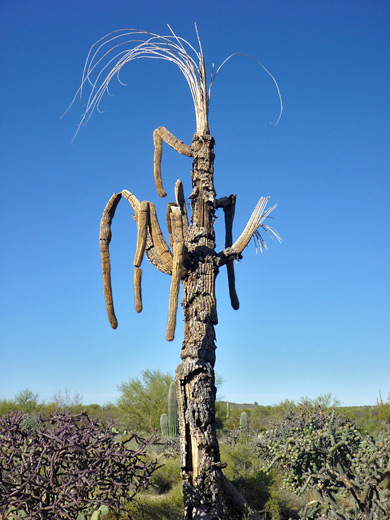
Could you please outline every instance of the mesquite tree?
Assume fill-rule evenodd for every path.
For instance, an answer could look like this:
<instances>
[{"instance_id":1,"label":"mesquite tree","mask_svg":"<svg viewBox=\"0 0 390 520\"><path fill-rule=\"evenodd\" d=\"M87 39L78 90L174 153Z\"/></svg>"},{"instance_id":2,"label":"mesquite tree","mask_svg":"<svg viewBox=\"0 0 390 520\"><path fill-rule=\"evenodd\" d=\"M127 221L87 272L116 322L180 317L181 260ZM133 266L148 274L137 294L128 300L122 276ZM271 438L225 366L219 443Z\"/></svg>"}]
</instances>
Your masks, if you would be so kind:
<instances>
[{"instance_id":1,"label":"mesquite tree","mask_svg":"<svg viewBox=\"0 0 390 520\"><path fill-rule=\"evenodd\" d=\"M220 68L212 75L209 86L206 80L205 63L201 44L198 36L199 51L170 29L171 35L162 36L139 30L120 30L106 36L92 46L85 65L80 91L87 85L91 85L91 90L80 125L87 121L107 90L110 82L128 62L142 58L156 58L172 62L178 66L187 80L194 103L196 118L196 130L191 144L185 144L163 127L158 128L153 132L154 149L154 176L156 188L160 197L166 197L161 172L162 145L163 141L179 153L192 159L192 192L189 197L192 216L188 216L182 181L178 180L175 186L175 201L168 204L166 217L169 237L169 245L162 235L154 204L148 201L139 201L134 194L126 190L113 194L104 210L100 230L100 247L102 263L104 291L109 320L113 328L118 327L112 297L109 250L112 220L121 197L128 200L132 207L137 225L137 241L134 262L134 279L135 311L142 312L141 279L142 275L141 264L144 254L158 270L171 276L171 280L166 337L169 342L174 339L180 282L183 286L184 338L181 353L181 362L176 371L176 383L181 451L181 463L186 519L219 519L223 517L221 493L222 470L215 428L215 387L214 370L216 345L214 328L217 323L215 280L221 266L227 265L231 303L234 309L238 309L239 303L235 289L233 261L239 258L253 236L257 238L261 251L265 244L259 228L279 239L279 234L264 222L275 206L266 208L269 197L260 199L240 237L233 244L232 231L236 195L217 198L214 186L214 139L210 133L208 118L211 85ZM224 209L226 236L224 251L216 252L214 225L217 209ZM273 77L261 63L256 61L270 76L278 89Z\"/></svg>"}]
</instances>

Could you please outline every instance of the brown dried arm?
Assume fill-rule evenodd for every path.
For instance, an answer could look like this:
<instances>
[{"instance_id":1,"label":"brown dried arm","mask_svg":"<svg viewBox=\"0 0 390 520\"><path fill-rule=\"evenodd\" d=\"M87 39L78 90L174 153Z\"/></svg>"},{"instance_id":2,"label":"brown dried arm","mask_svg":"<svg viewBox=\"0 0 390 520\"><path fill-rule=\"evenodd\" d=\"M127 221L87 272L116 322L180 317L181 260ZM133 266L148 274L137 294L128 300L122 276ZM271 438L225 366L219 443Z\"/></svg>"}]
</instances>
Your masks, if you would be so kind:
<instances>
[{"instance_id":1,"label":"brown dried arm","mask_svg":"<svg viewBox=\"0 0 390 520\"><path fill-rule=\"evenodd\" d=\"M234 194L217 200L217 207L222 207L224 212L225 222L225 248L231 247L233 243L233 237L232 230L235 211L236 195ZM235 286L235 278L233 258L226 263L228 279L229 293L232 306L234 310L239 310L239 302Z\"/></svg>"},{"instance_id":2,"label":"brown dried arm","mask_svg":"<svg viewBox=\"0 0 390 520\"><path fill-rule=\"evenodd\" d=\"M153 140L155 149L154 154L154 176L156 188L159 196L161 197L165 197L166 193L163 187L161 173L162 144L162 140L163 140L176 151L183 155L191 157L192 156L191 147L178 139L165 128L163 127L158 127L153 134Z\"/></svg>"},{"instance_id":3,"label":"brown dried arm","mask_svg":"<svg viewBox=\"0 0 390 520\"><path fill-rule=\"evenodd\" d=\"M184 237L186 236L188 229L189 224L185 198L184 193L183 185L181 180L179 179L178 179L175 185L175 193L176 203L179 205L182 216L183 227L183 231Z\"/></svg>"},{"instance_id":4,"label":"brown dried arm","mask_svg":"<svg viewBox=\"0 0 390 520\"><path fill-rule=\"evenodd\" d=\"M180 286L180 282L183 271L184 248L185 248L184 242L183 229L182 215L179 207L175 206L170 206L170 211L172 228L173 248L173 263L168 315L168 321L166 331L166 339L171 342L174 338L176 323L176 319L178 303L178 298Z\"/></svg>"},{"instance_id":5,"label":"brown dried arm","mask_svg":"<svg viewBox=\"0 0 390 520\"><path fill-rule=\"evenodd\" d=\"M142 276L142 271L139 267L135 267L134 269L133 278L134 293L135 303L135 309L137 313L141 312L143 307L142 302L141 282Z\"/></svg>"},{"instance_id":6,"label":"brown dried arm","mask_svg":"<svg viewBox=\"0 0 390 520\"><path fill-rule=\"evenodd\" d=\"M149 204L150 214L150 226L151 244L147 243L146 254L151 262L161 271L167 274L172 274L173 256L165 240L158 221L156 210L154 204L150 202Z\"/></svg>"},{"instance_id":7,"label":"brown dried arm","mask_svg":"<svg viewBox=\"0 0 390 520\"><path fill-rule=\"evenodd\" d=\"M149 201L149 224L147 234L145 249L145 254L154 266L159 270L167 274L171 274L172 270L172 260L173 256L163 236L158 220L154 204ZM137 198L133 194L127 190L123 190L122 193L123 197L127 199L133 208L135 220L137 221L139 209L141 204Z\"/></svg>"},{"instance_id":8,"label":"brown dried arm","mask_svg":"<svg viewBox=\"0 0 390 520\"><path fill-rule=\"evenodd\" d=\"M142 270L139 268L142 262L145 250L147 239L149 223L149 202L144 201L139 205L139 209L137 215L137 242L136 251L133 263L134 267L133 280L135 307L136 312L139 313L142 311L142 291L141 286Z\"/></svg>"},{"instance_id":9,"label":"brown dried arm","mask_svg":"<svg viewBox=\"0 0 390 520\"><path fill-rule=\"evenodd\" d=\"M111 229L111 224L118 204L121 198L121 193L114 193L107 204L104 210L100 225L100 231L99 236L101 260L102 265L103 281L104 294L108 316L112 328L116 329L118 325L114 310L112 293L111 278L111 270L109 250L109 245L112 236Z\"/></svg>"},{"instance_id":10,"label":"brown dried arm","mask_svg":"<svg viewBox=\"0 0 390 520\"><path fill-rule=\"evenodd\" d=\"M145 250L147 238L148 229L149 225L149 202L144 201L140 204L137 216L137 242L136 251L133 263L134 267L140 267L142 262Z\"/></svg>"}]
</instances>

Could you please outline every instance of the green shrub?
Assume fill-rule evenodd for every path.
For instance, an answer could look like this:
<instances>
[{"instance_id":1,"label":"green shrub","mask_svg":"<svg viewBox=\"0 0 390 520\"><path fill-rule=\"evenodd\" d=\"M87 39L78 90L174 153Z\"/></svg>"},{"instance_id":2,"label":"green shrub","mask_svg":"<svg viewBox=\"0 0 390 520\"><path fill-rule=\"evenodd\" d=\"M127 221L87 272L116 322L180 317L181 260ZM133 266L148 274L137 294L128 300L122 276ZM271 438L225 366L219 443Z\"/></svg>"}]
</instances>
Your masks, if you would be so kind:
<instances>
[{"instance_id":1,"label":"green shrub","mask_svg":"<svg viewBox=\"0 0 390 520\"><path fill-rule=\"evenodd\" d=\"M150 484L151 488L159 494L168 493L174 487L178 484L183 485L181 484L180 463L180 458L176 457L158 461L162 464L162 467L158 468L153 475L151 479Z\"/></svg>"},{"instance_id":2,"label":"green shrub","mask_svg":"<svg viewBox=\"0 0 390 520\"><path fill-rule=\"evenodd\" d=\"M256 439L249 435L240 435L237 441L233 445L222 441L220 445L221 456L221 460L227 463L227 467L224 470L224 474L233 484L236 488L245 498L250 506L259 511L264 511L268 520L280 520L285 510L289 511L295 508L289 506L285 499L283 503L279 498L278 491L280 484L280 480L277 471L266 472L263 467L263 463L258 457L256 451Z\"/></svg>"}]
</instances>

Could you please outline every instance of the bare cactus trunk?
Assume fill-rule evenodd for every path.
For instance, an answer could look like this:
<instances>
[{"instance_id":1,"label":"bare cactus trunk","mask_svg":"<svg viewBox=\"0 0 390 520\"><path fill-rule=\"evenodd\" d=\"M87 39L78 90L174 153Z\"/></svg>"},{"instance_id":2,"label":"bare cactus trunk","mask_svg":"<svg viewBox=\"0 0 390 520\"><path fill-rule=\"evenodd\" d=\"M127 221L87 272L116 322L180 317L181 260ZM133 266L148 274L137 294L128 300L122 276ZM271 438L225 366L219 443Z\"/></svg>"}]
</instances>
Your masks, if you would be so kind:
<instances>
[{"instance_id":1,"label":"bare cactus trunk","mask_svg":"<svg viewBox=\"0 0 390 520\"><path fill-rule=\"evenodd\" d=\"M182 362L178 367L176 372L183 486L185 511L185 518L193 520L200 519L218 520L223 518L221 491L221 466L215 426L215 401L216 395L214 371L215 357L215 336L214 327L217 323L215 291L215 279L218 272L215 249L215 238L213 226L215 207L215 193L213 181L214 140L209 134L203 135L195 134L192 145L193 161L192 181L193 189L191 196L192 222L189 228L187 246L189 261L187 274L183 281L184 294L182 303L185 319L184 338L181 355Z\"/></svg>"}]
</instances>

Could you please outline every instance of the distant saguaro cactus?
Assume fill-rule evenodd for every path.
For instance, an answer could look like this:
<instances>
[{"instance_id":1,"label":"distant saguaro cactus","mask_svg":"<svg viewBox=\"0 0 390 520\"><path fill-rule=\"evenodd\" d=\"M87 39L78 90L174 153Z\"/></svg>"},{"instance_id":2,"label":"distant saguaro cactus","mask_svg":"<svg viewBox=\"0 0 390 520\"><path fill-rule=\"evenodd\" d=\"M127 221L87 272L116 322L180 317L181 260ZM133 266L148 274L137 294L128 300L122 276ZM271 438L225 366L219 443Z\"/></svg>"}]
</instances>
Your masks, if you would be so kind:
<instances>
[{"instance_id":1,"label":"distant saguaro cactus","mask_svg":"<svg viewBox=\"0 0 390 520\"><path fill-rule=\"evenodd\" d=\"M161 435L163 439L166 439L168 437L169 433L168 421L168 417L167 413L163 413L160 417L160 423Z\"/></svg>"},{"instance_id":2,"label":"distant saguaro cactus","mask_svg":"<svg viewBox=\"0 0 390 520\"><path fill-rule=\"evenodd\" d=\"M96 42L89 52L79 93L90 84L91 90L80 125L86 122L99 104L113 77L117 77L125 64L140 58L157 58L177 64L189 85L194 104L196 119L196 131L190 144L185 144L162 126L154 130L154 178L159 197L166 197L161 174L162 145L164 141L177 152L192 159L192 191L189 197L192 216L188 216L182 181L178 180L174 188L175 201L168 203L167 213L168 243L164 239L153 202L139 200L127 190L113 194L103 212L100 230L100 245L104 291L109 319L113 328L117 327L112 295L109 245L111 238L111 225L117 205L122 197L128 200L132 207L137 225L137 240L134 261L134 279L135 311L142 311L141 277L141 264L144 254L158 270L171 276L168 316L165 337L170 342L174 339L180 282L183 286L184 338L181 354L182 363L176 369L176 381L185 512L187 518L217 520L223 517L221 493L222 472L215 426L215 327L217 320L215 281L220 268L227 265L230 298L233 309L238 309L239 303L235 289L233 261L242 258L242 253L253 236L257 239L261 252L266 246L259 229L280 240L279 234L264 222L276 205L266 209L269 197L260 198L243 232L234 243L232 232L236 195L217 198L214 186L214 139L210 133L208 118L211 87L219 70L235 53L227 58L211 77L207 85L205 62L201 43L197 32L198 49L173 33L170 27L171 34L163 36L140 30L120 30L110 34ZM214 225L217 209L223 209L225 221L225 249L216 252ZM275 79L261 63L251 58L266 71L274 82L281 102L279 90Z\"/></svg>"},{"instance_id":3,"label":"distant saguaro cactus","mask_svg":"<svg viewBox=\"0 0 390 520\"><path fill-rule=\"evenodd\" d=\"M243 433L249 433L249 420L247 412L243 411L240 416L240 432Z\"/></svg>"},{"instance_id":4,"label":"distant saguaro cactus","mask_svg":"<svg viewBox=\"0 0 390 520\"><path fill-rule=\"evenodd\" d=\"M174 380L170 386L169 390L168 399L168 433L170 438L176 438L177 434L178 418L177 407L176 386Z\"/></svg>"}]
</instances>

